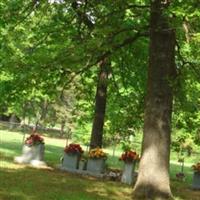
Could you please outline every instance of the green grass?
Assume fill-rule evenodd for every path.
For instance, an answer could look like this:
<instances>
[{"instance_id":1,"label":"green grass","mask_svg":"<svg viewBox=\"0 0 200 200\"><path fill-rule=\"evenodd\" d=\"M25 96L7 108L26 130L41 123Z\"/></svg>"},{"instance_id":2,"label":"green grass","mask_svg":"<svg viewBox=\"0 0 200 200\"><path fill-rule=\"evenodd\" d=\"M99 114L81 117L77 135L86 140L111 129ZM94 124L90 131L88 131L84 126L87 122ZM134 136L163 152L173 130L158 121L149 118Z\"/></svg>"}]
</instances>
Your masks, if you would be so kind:
<instances>
[{"instance_id":1,"label":"green grass","mask_svg":"<svg viewBox=\"0 0 200 200\"><path fill-rule=\"evenodd\" d=\"M21 200L71 200L90 200L103 199L107 200L112 199L121 199L125 196L124 200L129 199L131 189L129 187L116 183L88 178L81 177L79 176L66 173L56 170L45 170L29 168L25 167L26 168L10 169L4 169L0 170L0 176L1 180L5 180L0 183L0 199L4 200L14 200L12 199Z\"/></svg>"},{"instance_id":2,"label":"green grass","mask_svg":"<svg viewBox=\"0 0 200 200\"><path fill-rule=\"evenodd\" d=\"M60 158L63 153L63 148L66 144L66 140L45 137L45 160L50 167L46 169L37 169L25 166L26 165L18 165L13 163L13 157L21 154L23 138L23 133L10 132L5 130L0 132L0 200L75 200L102 200L100 199L109 200L125 200L131 199L131 195L132 187L117 182L113 182L106 180L102 180L89 177L85 177L64 172L59 171L56 167L60 162ZM199 200L200 192L190 190L192 178L192 172L190 164L186 163L186 167L184 168L186 176L185 182L178 182L175 178L175 174L180 171L180 167L174 160L170 167L171 167L171 176L172 190L177 200ZM117 159L121 152L117 149L115 157L109 156L108 162L110 168L120 168L123 164ZM105 150L112 156L112 149Z\"/></svg>"}]
</instances>

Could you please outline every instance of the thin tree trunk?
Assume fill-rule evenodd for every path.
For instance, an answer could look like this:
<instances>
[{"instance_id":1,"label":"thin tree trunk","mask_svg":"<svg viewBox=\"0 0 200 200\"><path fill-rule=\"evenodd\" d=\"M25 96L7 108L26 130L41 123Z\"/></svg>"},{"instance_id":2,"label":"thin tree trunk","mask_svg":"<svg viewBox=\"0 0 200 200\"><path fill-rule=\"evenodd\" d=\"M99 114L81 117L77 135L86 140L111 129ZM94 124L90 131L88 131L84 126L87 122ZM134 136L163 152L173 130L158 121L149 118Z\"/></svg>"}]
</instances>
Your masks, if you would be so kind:
<instances>
[{"instance_id":1,"label":"thin tree trunk","mask_svg":"<svg viewBox=\"0 0 200 200\"><path fill-rule=\"evenodd\" d=\"M110 65L106 59L103 59L100 64L99 67L100 67L100 71L99 73L97 87L95 101L95 112L93 121L93 125L92 130L90 142L90 149L98 147L102 147L103 131L104 122L106 106L107 92L107 86L108 72Z\"/></svg>"},{"instance_id":2,"label":"thin tree trunk","mask_svg":"<svg viewBox=\"0 0 200 200\"><path fill-rule=\"evenodd\" d=\"M169 175L170 142L171 127L171 119L173 98L172 87L173 81L176 75L175 62L175 31L169 27L167 17L163 15L163 10L166 5L167 1L165 3L161 0L156 0L151 2L150 34L150 54L148 72L147 92L145 110L144 133L142 147L142 155L139 166L139 172L133 194L134 199L170 199L172 195L171 195Z\"/></svg>"},{"instance_id":3,"label":"thin tree trunk","mask_svg":"<svg viewBox=\"0 0 200 200\"><path fill-rule=\"evenodd\" d=\"M60 137L63 138L64 134L65 122L66 124L65 120L62 120L61 123L60 133Z\"/></svg>"},{"instance_id":4,"label":"thin tree trunk","mask_svg":"<svg viewBox=\"0 0 200 200\"><path fill-rule=\"evenodd\" d=\"M41 121L45 119L48 109L48 102L49 101L45 100L40 104L42 104L41 107L41 115L39 111L38 112L37 116L36 119L37 117L35 124L35 131L39 130L38 129L38 127Z\"/></svg>"}]
</instances>

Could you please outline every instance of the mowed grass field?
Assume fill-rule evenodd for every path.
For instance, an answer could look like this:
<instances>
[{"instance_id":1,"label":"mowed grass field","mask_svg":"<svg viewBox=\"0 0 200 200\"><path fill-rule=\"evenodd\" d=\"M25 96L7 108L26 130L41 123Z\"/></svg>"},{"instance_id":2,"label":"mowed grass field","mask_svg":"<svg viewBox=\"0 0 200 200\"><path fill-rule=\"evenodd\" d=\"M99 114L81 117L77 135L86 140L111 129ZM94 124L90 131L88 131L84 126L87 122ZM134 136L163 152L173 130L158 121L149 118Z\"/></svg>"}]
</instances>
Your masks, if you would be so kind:
<instances>
[{"instance_id":1,"label":"mowed grass field","mask_svg":"<svg viewBox=\"0 0 200 200\"><path fill-rule=\"evenodd\" d=\"M103 199L108 200L126 200L131 199L131 193L134 186L128 186L119 182L115 182L89 177L72 174L60 171L57 166L60 164L60 159L63 154L63 149L66 144L66 140L54 138L45 137L45 160L49 167L44 169L31 168L30 166L14 164L13 158L21 154L24 134L19 132L13 132L2 130L0 133L0 200L99 200ZM180 171L180 167L176 162L172 160L171 167L171 184L173 193L177 200L200 200L200 192L191 190L192 174L191 163L186 163L184 170L187 179L183 182L176 181L175 174ZM115 168L119 168L123 165L118 159L121 150L116 151L116 157L112 157L112 149L105 150L110 154L108 161L109 167Z\"/></svg>"}]
</instances>

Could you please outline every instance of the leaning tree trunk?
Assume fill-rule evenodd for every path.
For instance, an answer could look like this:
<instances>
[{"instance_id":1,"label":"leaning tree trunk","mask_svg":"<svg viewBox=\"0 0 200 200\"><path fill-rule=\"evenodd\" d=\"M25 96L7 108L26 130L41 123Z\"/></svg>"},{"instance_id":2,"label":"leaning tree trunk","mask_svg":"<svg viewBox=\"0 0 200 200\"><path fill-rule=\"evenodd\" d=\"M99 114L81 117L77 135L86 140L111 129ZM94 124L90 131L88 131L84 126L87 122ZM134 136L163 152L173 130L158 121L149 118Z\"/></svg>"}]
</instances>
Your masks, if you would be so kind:
<instances>
[{"instance_id":1,"label":"leaning tree trunk","mask_svg":"<svg viewBox=\"0 0 200 200\"><path fill-rule=\"evenodd\" d=\"M174 79L176 74L175 63L175 32L168 24L166 13L162 13L167 5L161 0L153 0L151 4L150 31L150 45L147 90L145 109L144 131L142 147L142 156L140 161L138 178L133 193L134 199L167 199L171 198L170 182L169 177L169 165L170 149L171 119L173 98L172 89Z\"/></svg>"},{"instance_id":2,"label":"leaning tree trunk","mask_svg":"<svg viewBox=\"0 0 200 200\"><path fill-rule=\"evenodd\" d=\"M108 59L103 59L100 64L99 67L100 67L100 71L98 76L98 80L96 93L95 102L95 112L93 121L93 125L92 130L90 142L90 149L98 147L102 147L103 131L104 122L106 106L107 92L107 84L109 65L110 65L107 60Z\"/></svg>"}]
</instances>

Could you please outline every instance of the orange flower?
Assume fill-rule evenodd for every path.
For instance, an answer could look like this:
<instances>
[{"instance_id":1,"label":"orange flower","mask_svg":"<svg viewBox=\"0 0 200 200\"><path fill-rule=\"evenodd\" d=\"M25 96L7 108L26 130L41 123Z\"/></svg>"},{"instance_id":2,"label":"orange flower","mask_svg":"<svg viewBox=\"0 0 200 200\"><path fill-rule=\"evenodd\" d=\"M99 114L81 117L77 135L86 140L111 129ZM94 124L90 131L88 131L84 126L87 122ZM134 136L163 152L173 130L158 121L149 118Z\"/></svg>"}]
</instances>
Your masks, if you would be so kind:
<instances>
[{"instance_id":1,"label":"orange flower","mask_svg":"<svg viewBox=\"0 0 200 200\"><path fill-rule=\"evenodd\" d=\"M98 148L91 149L89 152L89 157L92 158L105 158L108 156L106 154L101 148L97 147Z\"/></svg>"}]
</instances>

